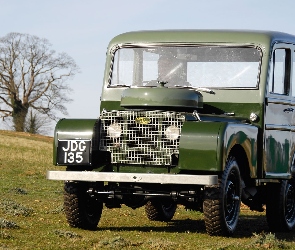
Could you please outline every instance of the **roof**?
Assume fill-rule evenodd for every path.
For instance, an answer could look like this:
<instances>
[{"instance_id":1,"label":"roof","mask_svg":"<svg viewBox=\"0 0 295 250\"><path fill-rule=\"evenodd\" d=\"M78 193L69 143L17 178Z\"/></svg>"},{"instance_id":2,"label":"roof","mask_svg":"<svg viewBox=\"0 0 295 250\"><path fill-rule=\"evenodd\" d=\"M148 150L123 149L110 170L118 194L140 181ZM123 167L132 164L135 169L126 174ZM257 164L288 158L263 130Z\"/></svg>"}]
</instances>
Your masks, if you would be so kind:
<instances>
[{"instance_id":1,"label":"roof","mask_svg":"<svg viewBox=\"0 0 295 250\"><path fill-rule=\"evenodd\" d=\"M276 42L280 42L295 43L295 36L290 34L274 31L262 31L240 30L150 30L148 31L141 31L129 32L121 34L113 38L109 44L109 48L116 44L124 44L128 43L135 44L141 43L145 44L156 43L166 43L164 42L173 43L229 43L252 44L258 44L268 46Z\"/></svg>"}]
</instances>

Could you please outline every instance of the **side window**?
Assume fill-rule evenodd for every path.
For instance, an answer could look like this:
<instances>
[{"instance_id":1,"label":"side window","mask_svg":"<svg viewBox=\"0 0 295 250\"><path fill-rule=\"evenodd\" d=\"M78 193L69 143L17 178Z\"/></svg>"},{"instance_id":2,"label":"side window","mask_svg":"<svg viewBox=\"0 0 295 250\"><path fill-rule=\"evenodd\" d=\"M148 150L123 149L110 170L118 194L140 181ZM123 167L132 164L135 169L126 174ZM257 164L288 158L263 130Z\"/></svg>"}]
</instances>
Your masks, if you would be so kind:
<instances>
[{"instance_id":1,"label":"side window","mask_svg":"<svg viewBox=\"0 0 295 250\"><path fill-rule=\"evenodd\" d=\"M287 95L289 94L290 84L290 78L291 54L290 49L275 49L273 53L272 60L272 80L271 82L269 91L273 93Z\"/></svg>"}]
</instances>

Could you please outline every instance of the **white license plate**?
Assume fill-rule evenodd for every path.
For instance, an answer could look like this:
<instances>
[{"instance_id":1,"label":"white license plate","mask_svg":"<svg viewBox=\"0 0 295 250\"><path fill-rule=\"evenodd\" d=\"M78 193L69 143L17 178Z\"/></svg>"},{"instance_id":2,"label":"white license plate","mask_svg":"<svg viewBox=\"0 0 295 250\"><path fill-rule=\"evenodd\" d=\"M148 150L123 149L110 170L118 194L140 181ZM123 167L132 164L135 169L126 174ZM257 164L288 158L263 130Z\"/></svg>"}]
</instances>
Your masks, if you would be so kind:
<instances>
[{"instance_id":1,"label":"white license plate","mask_svg":"<svg viewBox=\"0 0 295 250\"><path fill-rule=\"evenodd\" d=\"M91 144L90 140L59 140L58 143L58 153L57 151L58 159L58 164L63 165L86 165L90 164L90 148Z\"/></svg>"}]
</instances>

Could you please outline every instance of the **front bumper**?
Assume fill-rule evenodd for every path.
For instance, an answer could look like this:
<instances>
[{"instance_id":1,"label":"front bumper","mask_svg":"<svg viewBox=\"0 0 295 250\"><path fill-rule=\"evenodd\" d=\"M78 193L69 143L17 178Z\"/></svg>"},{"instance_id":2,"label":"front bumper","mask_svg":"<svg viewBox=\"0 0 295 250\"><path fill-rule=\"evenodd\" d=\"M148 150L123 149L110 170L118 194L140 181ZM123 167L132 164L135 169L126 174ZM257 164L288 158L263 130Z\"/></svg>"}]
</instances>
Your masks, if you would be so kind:
<instances>
[{"instance_id":1,"label":"front bumper","mask_svg":"<svg viewBox=\"0 0 295 250\"><path fill-rule=\"evenodd\" d=\"M143 183L150 183L167 184L171 184L210 185L214 185L218 184L218 175L195 175L173 174L159 174L137 173L128 173L106 172L80 171L47 171L47 179L52 180L75 181L103 182L111 182Z\"/></svg>"}]
</instances>

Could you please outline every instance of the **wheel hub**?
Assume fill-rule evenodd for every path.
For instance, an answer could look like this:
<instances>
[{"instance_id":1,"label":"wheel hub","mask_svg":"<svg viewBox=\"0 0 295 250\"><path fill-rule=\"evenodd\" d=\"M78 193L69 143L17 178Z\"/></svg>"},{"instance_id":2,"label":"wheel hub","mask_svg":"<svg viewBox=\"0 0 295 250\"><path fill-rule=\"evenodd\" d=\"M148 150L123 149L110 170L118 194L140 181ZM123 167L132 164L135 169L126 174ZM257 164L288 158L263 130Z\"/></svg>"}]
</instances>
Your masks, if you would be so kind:
<instances>
[{"instance_id":1,"label":"wheel hub","mask_svg":"<svg viewBox=\"0 0 295 250\"><path fill-rule=\"evenodd\" d=\"M230 226L235 220L236 214L237 214L238 204L240 200L239 196L237 195L238 193L237 187L233 181L229 179L226 184L225 197L224 202L225 200L225 214L226 220Z\"/></svg>"}]
</instances>

